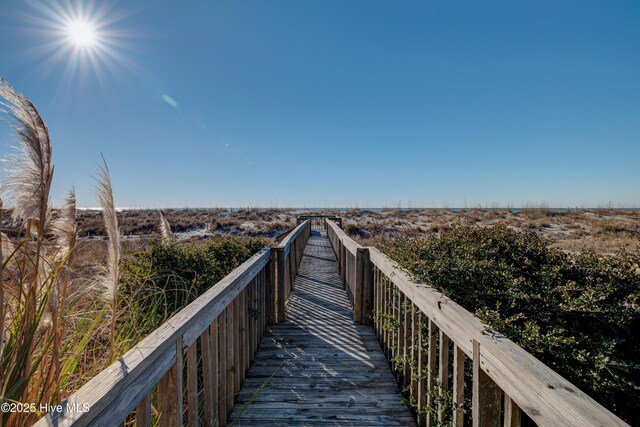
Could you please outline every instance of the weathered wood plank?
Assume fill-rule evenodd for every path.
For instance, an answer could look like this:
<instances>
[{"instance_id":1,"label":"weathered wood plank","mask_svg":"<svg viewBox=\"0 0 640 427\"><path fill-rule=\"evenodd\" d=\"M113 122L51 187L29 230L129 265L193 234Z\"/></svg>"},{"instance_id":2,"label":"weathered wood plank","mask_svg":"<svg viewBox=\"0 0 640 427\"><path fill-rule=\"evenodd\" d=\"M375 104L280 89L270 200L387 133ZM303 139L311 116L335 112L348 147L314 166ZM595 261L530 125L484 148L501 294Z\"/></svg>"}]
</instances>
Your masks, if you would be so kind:
<instances>
[{"instance_id":1,"label":"weathered wood plank","mask_svg":"<svg viewBox=\"0 0 640 427\"><path fill-rule=\"evenodd\" d=\"M226 318L226 311L218 317L217 349L219 356L219 362L217 378L218 378L218 412L218 425L224 425L227 418L227 366L227 356L226 333L227 329Z\"/></svg>"},{"instance_id":2,"label":"weathered wood plank","mask_svg":"<svg viewBox=\"0 0 640 427\"><path fill-rule=\"evenodd\" d=\"M241 342L240 346L242 354L240 376L240 384L245 377L251 361L249 357L250 346L249 331L249 320L248 303L247 290L246 288L242 295L240 308L241 328Z\"/></svg>"},{"instance_id":3,"label":"weathered wood plank","mask_svg":"<svg viewBox=\"0 0 640 427\"><path fill-rule=\"evenodd\" d=\"M464 372L465 356L463 351L456 345L454 345L453 377L453 401L454 407L453 412L453 427L462 427L464 424L464 414L463 410L464 398Z\"/></svg>"},{"instance_id":4,"label":"weathered wood plank","mask_svg":"<svg viewBox=\"0 0 640 427\"><path fill-rule=\"evenodd\" d=\"M472 407L472 418L474 427L500 427L502 422L501 417L501 407L502 391L484 371L481 367L480 348L480 342L474 341L473 345L474 349L473 356L473 384Z\"/></svg>"},{"instance_id":5,"label":"weathered wood plank","mask_svg":"<svg viewBox=\"0 0 640 427\"><path fill-rule=\"evenodd\" d=\"M239 392L241 385L240 377L241 367L241 330L240 307L241 294L234 300L232 309L233 317L233 332L232 330L233 338L233 380L233 396Z\"/></svg>"},{"instance_id":6,"label":"weathered wood plank","mask_svg":"<svg viewBox=\"0 0 640 427\"><path fill-rule=\"evenodd\" d=\"M445 333L441 330L439 332L439 367L438 371L439 377L440 392L444 394L448 393L449 387L449 339ZM446 406L440 401L438 407L438 420L441 425L445 422L446 412Z\"/></svg>"},{"instance_id":7,"label":"weathered wood plank","mask_svg":"<svg viewBox=\"0 0 640 427\"><path fill-rule=\"evenodd\" d=\"M186 359L187 367L187 390L188 412L188 427L198 427L198 383L197 364L196 343L187 348L187 355Z\"/></svg>"},{"instance_id":8,"label":"weathered wood plank","mask_svg":"<svg viewBox=\"0 0 640 427\"><path fill-rule=\"evenodd\" d=\"M359 323L364 323L364 288L365 284L364 279L364 248L358 248L355 255L355 272L354 284L355 288L354 293L353 309L354 315L354 320Z\"/></svg>"},{"instance_id":9,"label":"weathered wood plank","mask_svg":"<svg viewBox=\"0 0 640 427\"><path fill-rule=\"evenodd\" d=\"M214 376L212 349L211 326L210 328L201 334L200 340L203 377L203 395L204 417L204 427L213 427L215 424L214 420L215 406L217 402L217 394L214 400L214 390L217 385L217 379L214 379L213 374Z\"/></svg>"},{"instance_id":10,"label":"weathered wood plank","mask_svg":"<svg viewBox=\"0 0 640 427\"><path fill-rule=\"evenodd\" d=\"M381 323L381 309L382 295L380 281L380 275L378 269L374 269L373 273L373 277L374 285L373 283L374 299L375 306L374 311L374 319L373 324L377 338L382 344Z\"/></svg>"},{"instance_id":11,"label":"weathered wood plank","mask_svg":"<svg viewBox=\"0 0 640 427\"><path fill-rule=\"evenodd\" d=\"M380 286L381 286L380 292L381 296L381 311L382 317L380 320L380 328L381 342L384 354L388 357L390 356L389 350L388 329L387 325L388 321L388 290L385 282L381 280Z\"/></svg>"},{"instance_id":12,"label":"weathered wood plank","mask_svg":"<svg viewBox=\"0 0 640 427\"><path fill-rule=\"evenodd\" d=\"M418 393L418 381L419 383L418 374L418 358L419 332L419 313L414 304L411 302L411 350L410 354L411 366L411 373L410 371L411 382L410 399L413 406L417 405Z\"/></svg>"},{"instance_id":13,"label":"weathered wood plank","mask_svg":"<svg viewBox=\"0 0 640 427\"><path fill-rule=\"evenodd\" d=\"M397 332L398 339L396 360L398 361L398 367L397 365L396 375L401 392L404 392L406 385L406 377L404 376L406 359L406 331L405 327L406 323L405 320L404 303L405 299L404 294L399 293L397 300L397 311L398 315Z\"/></svg>"},{"instance_id":14,"label":"weathered wood plank","mask_svg":"<svg viewBox=\"0 0 640 427\"><path fill-rule=\"evenodd\" d=\"M428 388L426 371L428 366L427 352L425 350L425 345L429 340L425 340L424 331L424 327L426 319L423 314L419 311L418 322L418 331L419 335L418 340L418 355L417 364L419 372L418 393L417 401L418 425L422 426L426 425L426 421L425 410L427 403Z\"/></svg>"},{"instance_id":15,"label":"weathered wood plank","mask_svg":"<svg viewBox=\"0 0 640 427\"><path fill-rule=\"evenodd\" d=\"M399 324L399 313L398 309L399 293L396 287L391 284L390 287L390 299L389 303L390 307L392 323L390 330L390 347L391 345L390 363L392 371L395 373L397 369L396 359L398 355L399 346L398 345L398 333L397 335Z\"/></svg>"},{"instance_id":16,"label":"weathered wood plank","mask_svg":"<svg viewBox=\"0 0 640 427\"><path fill-rule=\"evenodd\" d=\"M510 397L505 394L504 397L504 427L521 427L521 410Z\"/></svg>"},{"instance_id":17,"label":"weathered wood plank","mask_svg":"<svg viewBox=\"0 0 640 427\"><path fill-rule=\"evenodd\" d=\"M370 261L368 248L363 248L362 262L363 264L363 319L363 324L371 325L373 320L374 293L373 288L373 276L372 265Z\"/></svg>"},{"instance_id":18,"label":"weathered wood plank","mask_svg":"<svg viewBox=\"0 0 640 427\"><path fill-rule=\"evenodd\" d=\"M284 248L275 248L276 256L276 266L277 272L276 276L277 312L276 318L278 323L279 323L285 320L285 306L286 298L285 300L286 284L286 258Z\"/></svg>"},{"instance_id":19,"label":"weathered wood plank","mask_svg":"<svg viewBox=\"0 0 640 427\"><path fill-rule=\"evenodd\" d=\"M434 322L429 318L428 331L429 336L428 340L427 373L427 407L432 408L434 403L436 380L435 382L436 374L436 365L437 343L436 343L438 332L438 328ZM426 424L428 427L434 424L434 420L432 415L426 415ZM428 414L432 414L431 410Z\"/></svg>"},{"instance_id":20,"label":"weathered wood plank","mask_svg":"<svg viewBox=\"0 0 640 427\"><path fill-rule=\"evenodd\" d=\"M230 304L226 310L226 330L224 335L226 339L226 342L224 347L226 351L226 373L221 374L226 376L225 389L226 409L227 413L230 414L234 405L234 390L235 388L234 383L235 357L234 352L235 348L234 339L234 304Z\"/></svg>"},{"instance_id":21,"label":"weathered wood plank","mask_svg":"<svg viewBox=\"0 0 640 427\"><path fill-rule=\"evenodd\" d=\"M182 425L182 410L183 394L182 390L183 378L182 340L179 338L175 344L176 350L176 362L162 378L158 381L158 400L159 420L158 424L160 427Z\"/></svg>"},{"instance_id":22,"label":"weathered wood plank","mask_svg":"<svg viewBox=\"0 0 640 427\"><path fill-rule=\"evenodd\" d=\"M151 394L147 394L143 399L136 408L136 427L151 427Z\"/></svg>"},{"instance_id":23,"label":"weathered wood plank","mask_svg":"<svg viewBox=\"0 0 640 427\"><path fill-rule=\"evenodd\" d=\"M276 284L278 279L277 274L277 260L278 256L277 251L273 250L271 253L271 260L267 267L269 280L264 292L265 309L264 320L268 326L278 323L277 312L277 288Z\"/></svg>"},{"instance_id":24,"label":"weathered wood plank","mask_svg":"<svg viewBox=\"0 0 640 427\"><path fill-rule=\"evenodd\" d=\"M412 333L411 322L412 322L410 305L411 301L406 297L402 299L403 336L404 334L403 351L403 392L406 396L410 396L411 376L411 360Z\"/></svg>"}]
</instances>

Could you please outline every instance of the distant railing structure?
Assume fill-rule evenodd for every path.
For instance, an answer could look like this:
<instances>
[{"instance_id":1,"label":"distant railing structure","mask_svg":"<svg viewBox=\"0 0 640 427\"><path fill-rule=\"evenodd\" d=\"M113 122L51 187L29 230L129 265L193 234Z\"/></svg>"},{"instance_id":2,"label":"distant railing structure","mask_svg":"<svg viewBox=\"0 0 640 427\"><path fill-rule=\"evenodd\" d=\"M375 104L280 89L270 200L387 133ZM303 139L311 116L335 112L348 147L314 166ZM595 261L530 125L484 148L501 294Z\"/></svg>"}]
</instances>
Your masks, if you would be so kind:
<instances>
[{"instance_id":1,"label":"distant railing structure","mask_svg":"<svg viewBox=\"0 0 640 427\"><path fill-rule=\"evenodd\" d=\"M297 216L297 225L304 221L309 220L312 222L312 230L319 231L326 231L326 219L330 220L337 224L340 227L342 227L342 218L338 216L334 215L301 215Z\"/></svg>"},{"instance_id":2,"label":"distant railing structure","mask_svg":"<svg viewBox=\"0 0 640 427\"><path fill-rule=\"evenodd\" d=\"M157 411L158 426L198 425L202 407L205 426L225 426L234 405L234 400L246 375L267 325L284 320L284 308L307 241L311 233L311 220L304 220L274 248L264 248L171 318L61 404L62 411L49 413L34 425L39 426L113 426L135 421L137 427L150 426L152 418L151 403Z\"/></svg>"},{"instance_id":3,"label":"distant railing structure","mask_svg":"<svg viewBox=\"0 0 640 427\"><path fill-rule=\"evenodd\" d=\"M372 325L404 396L412 404L418 425L434 426L449 421L456 427L465 425L463 406L466 399L471 401L471 415L473 426L520 426L526 415L539 426L628 426L623 421L526 351L502 335L492 332L475 316L446 296L430 287L414 282L386 256L374 247L363 247L351 239L332 220L327 220L326 229L335 254L344 285L352 301L355 321ZM465 388L465 367L468 363L472 369L472 386Z\"/></svg>"}]
</instances>

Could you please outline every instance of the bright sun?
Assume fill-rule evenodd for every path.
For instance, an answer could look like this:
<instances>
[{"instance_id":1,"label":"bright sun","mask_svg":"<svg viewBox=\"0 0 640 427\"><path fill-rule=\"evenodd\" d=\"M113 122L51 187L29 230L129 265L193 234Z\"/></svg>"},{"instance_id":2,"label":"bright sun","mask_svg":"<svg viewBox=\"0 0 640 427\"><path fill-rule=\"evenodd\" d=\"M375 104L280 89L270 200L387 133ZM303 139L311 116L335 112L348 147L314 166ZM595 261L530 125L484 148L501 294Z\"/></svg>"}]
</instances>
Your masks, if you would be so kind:
<instances>
[{"instance_id":1,"label":"bright sun","mask_svg":"<svg viewBox=\"0 0 640 427\"><path fill-rule=\"evenodd\" d=\"M130 32L123 27L120 21L132 13L123 8L116 13L115 2L91 0L51 0L39 2L31 1L25 3L33 3L33 16L25 15L28 20L28 25L37 39L32 50L37 54L44 56L50 66L64 66L62 72L69 77L68 82L75 82L77 77L85 78L91 75L101 80L110 73L118 72L123 66L132 70L136 67L129 59L126 52ZM100 81L101 85L105 85L107 81ZM0 0L0 10L4 1Z\"/></svg>"},{"instance_id":2,"label":"bright sun","mask_svg":"<svg viewBox=\"0 0 640 427\"><path fill-rule=\"evenodd\" d=\"M94 26L90 22L83 20L76 20L78 21L73 21L68 24L66 30L68 39L75 47L82 48L89 48L96 44L96 31Z\"/></svg>"}]
</instances>

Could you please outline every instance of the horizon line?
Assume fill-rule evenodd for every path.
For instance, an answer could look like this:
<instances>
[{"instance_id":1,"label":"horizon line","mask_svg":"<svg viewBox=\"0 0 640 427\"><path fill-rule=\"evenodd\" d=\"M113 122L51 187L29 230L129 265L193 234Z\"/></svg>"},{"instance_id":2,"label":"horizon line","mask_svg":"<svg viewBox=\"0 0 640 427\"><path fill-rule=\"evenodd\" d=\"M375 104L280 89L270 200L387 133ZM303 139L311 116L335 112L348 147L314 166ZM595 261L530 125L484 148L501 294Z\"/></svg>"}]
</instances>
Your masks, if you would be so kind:
<instances>
[{"instance_id":1,"label":"horizon line","mask_svg":"<svg viewBox=\"0 0 640 427\"><path fill-rule=\"evenodd\" d=\"M319 211L326 211L339 210L343 211L356 210L460 210L571 210L575 211L584 210L640 210L640 206L628 206L624 207L618 206L577 206L573 207L565 206L480 206L450 207L446 206L438 207L387 206L369 207L360 207L356 206L346 207L299 207L291 206L287 207L267 206L211 206L207 207L201 206L185 206L147 207L124 207L116 207L116 211L141 210L225 210L258 209L293 210L302 211L308 210ZM101 211L102 207L92 206L79 206L76 210L93 211Z\"/></svg>"}]
</instances>

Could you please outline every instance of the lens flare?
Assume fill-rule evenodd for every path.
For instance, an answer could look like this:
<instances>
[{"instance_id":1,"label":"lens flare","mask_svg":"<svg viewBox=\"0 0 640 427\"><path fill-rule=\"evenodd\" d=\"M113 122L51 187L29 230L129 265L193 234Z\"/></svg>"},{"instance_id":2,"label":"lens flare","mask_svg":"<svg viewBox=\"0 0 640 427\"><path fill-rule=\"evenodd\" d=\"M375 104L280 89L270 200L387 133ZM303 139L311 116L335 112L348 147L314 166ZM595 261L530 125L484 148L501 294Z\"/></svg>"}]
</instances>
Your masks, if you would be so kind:
<instances>
[{"instance_id":1,"label":"lens flare","mask_svg":"<svg viewBox=\"0 0 640 427\"><path fill-rule=\"evenodd\" d=\"M44 76L54 75L63 77L58 79L60 85L70 89L82 87L86 89L85 82L96 81L108 93L107 87L111 80L109 76L120 78L120 74L125 71L140 72L131 55L131 37L135 37L135 33L122 22L134 14L121 5L115 6L120 2L99 2L95 0L80 0L71 2L66 0L51 0L46 2L26 2L31 12L15 12L18 19L23 20L25 25L19 31L23 32L25 40L32 40L31 45L25 50L25 54L39 60L39 65L36 69Z\"/></svg>"}]
</instances>

